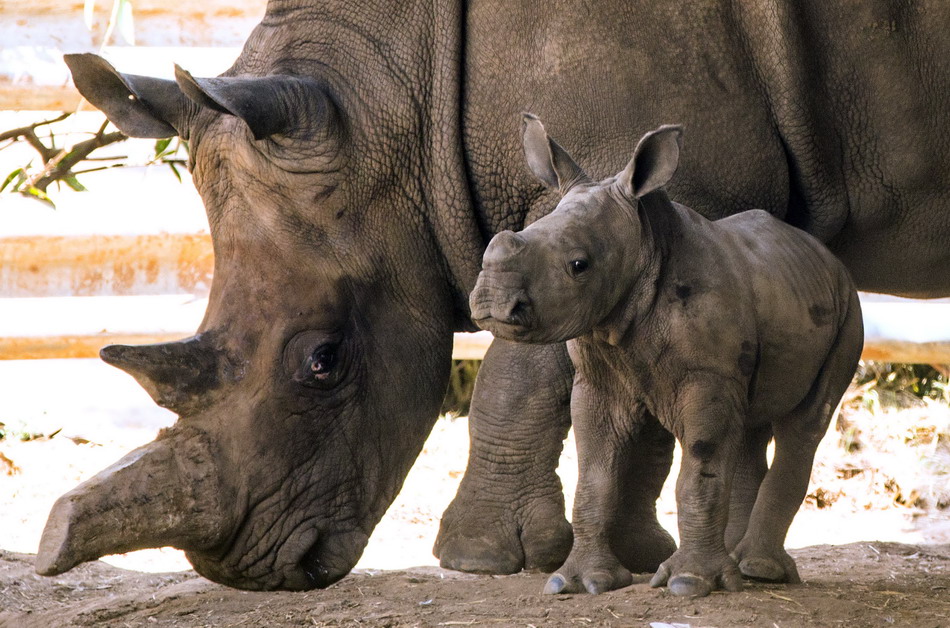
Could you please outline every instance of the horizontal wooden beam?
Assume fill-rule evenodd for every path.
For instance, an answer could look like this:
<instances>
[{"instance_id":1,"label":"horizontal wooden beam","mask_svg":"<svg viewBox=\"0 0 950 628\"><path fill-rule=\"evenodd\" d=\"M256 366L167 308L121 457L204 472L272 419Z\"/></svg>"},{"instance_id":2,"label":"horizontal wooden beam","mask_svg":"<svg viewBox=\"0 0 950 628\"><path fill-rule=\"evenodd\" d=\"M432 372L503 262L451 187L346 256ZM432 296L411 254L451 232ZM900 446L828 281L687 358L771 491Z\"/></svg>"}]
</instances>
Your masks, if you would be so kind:
<instances>
[{"instance_id":1,"label":"horizontal wooden beam","mask_svg":"<svg viewBox=\"0 0 950 628\"><path fill-rule=\"evenodd\" d=\"M0 359L98 358L99 349L109 344L146 344L175 341L192 335L198 328L207 305L207 298L195 298L189 295L158 295L152 296L98 297L61 297L0 299ZM481 359L492 339L491 333L484 332L455 334L453 352L454 359Z\"/></svg>"},{"instance_id":2,"label":"horizontal wooden beam","mask_svg":"<svg viewBox=\"0 0 950 628\"><path fill-rule=\"evenodd\" d=\"M176 340L194 334L203 316L208 299L179 294L155 296L13 298L0 300L0 359L28 359L96 357L100 348L108 344L144 344ZM862 359L900 363L950 364L950 303L886 303L867 302L864 306L865 323L868 331ZM487 331L473 334L455 334L453 354L454 359L482 359L493 337ZM893 327L896 319L904 321L901 327Z\"/></svg>"},{"instance_id":3,"label":"horizontal wooden beam","mask_svg":"<svg viewBox=\"0 0 950 628\"><path fill-rule=\"evenodd\" d=\"M100 52L107 28L112 2L98 2L88 26L84 14L84 2L75 0L32 0L28 2L0 2L0 40L3 50L0 60L0 110L74 111L80 100L62 58L64 53ZM178 62L197 75L216 75L228 68L263 15L266 0L135 0L133 4L134 46L123 38L124 29L116 29L102 54L121 71L171 78L173 63Z\"/></svg>"},{"instance_id":4,"label":"horizontal wooden beam","mask_svg":"<svg viewBox=\"0 0 950 628\"><path fill-rule=\"evenodd\" d=\"M194 333L203 316L213 273L213 251L210 236L205 232L194 233L111 235L23 235L0 238L0 359L94 357L102 346L113 343L140 344L178 339ZM862 294L866 341L863 358L869 360L892 362L950 364L950 302L913 300ZM454 354L457 359L481 359L491 341L490 333L456 334Z\"/></svg>"},{"instance_id":5,"label":"horizontal wooden beam","mask_svg":"<svg viewBox=\"0 0 950 628\"><path fill-rule=\"evenodd\" d=\"M8 237L0 239L0 297L131 296L175 294L207 295L210 288L214 262L210 234L206 233L111 235L53 235Z\"/></svg>"}]
</instances>

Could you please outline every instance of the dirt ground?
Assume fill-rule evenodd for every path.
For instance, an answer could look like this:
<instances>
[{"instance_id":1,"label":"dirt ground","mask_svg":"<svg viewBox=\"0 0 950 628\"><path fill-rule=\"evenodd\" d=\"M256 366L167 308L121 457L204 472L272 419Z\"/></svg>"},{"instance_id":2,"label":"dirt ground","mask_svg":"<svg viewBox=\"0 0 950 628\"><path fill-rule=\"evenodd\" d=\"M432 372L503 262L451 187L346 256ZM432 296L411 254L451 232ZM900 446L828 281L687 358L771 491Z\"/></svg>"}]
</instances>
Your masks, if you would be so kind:
<instances>
[{"instance_id":1,"label":"dirt ground","mask_svg":"<svg viewBox=\"0 0 950 628\"><path fill-rule=\"evenodd\" d=\"M950 545L920 546L876 542L834 546L816 546L793 552L806 583L795 586L753 584L738 594L717 593L702 599L681 599L643 583L598 596L541 596L544 574L522 574L504 577L472 576L431 568L376 572L361 570L326 590L306 593L263 593L235 591L209 582L190 572L158 575L125 571L100 563L86 565L54 579L41 578L32 574L32 556L0 552L0 625L13 627L88 626L546 626L643 626L668 624L696 627L760 626L770 628L854 626L912 626L916 628L945 628L950 622Z\"/></svg>"},{"instance_id":2,"label":"dirt ground","mask_svg":"<svg viewBox=\"0 0 950 628\"><path fill-rule=\"evenodd\" d=\"M744 592L692 600L672 597L665 589L649 589L644 575L634 586L599 596L541 596L545 574L522 574L506 577L472 576L439 569L431 551L440 515L454 494L464 469L468 443L466 419L440 419L399 496L375 532L355 572L327 590L304 593L252 593L223 588L192 573L180 553L169 548L106 558L50 579L33 574L33 556L46 515L56 497L154 435L154 431L174 418L154 406L130 379L93 361L72 360L0 365L0 429L6 434L0 441L0 627L123 626L637 626L703 628L741 626L774 628L864 626L950 627L950 406L935 403L900 412L855 406L821 445L807 498L790 531L787 544L805 582L796 586L749 584ZM570 506L576 475L576 462L569 441L559 470ZM675 532L675 506L670 479L659 504L660 522ZM30 388L53 369L61 383L58 395L45 395Z\"/></svg>"}]
</instances>

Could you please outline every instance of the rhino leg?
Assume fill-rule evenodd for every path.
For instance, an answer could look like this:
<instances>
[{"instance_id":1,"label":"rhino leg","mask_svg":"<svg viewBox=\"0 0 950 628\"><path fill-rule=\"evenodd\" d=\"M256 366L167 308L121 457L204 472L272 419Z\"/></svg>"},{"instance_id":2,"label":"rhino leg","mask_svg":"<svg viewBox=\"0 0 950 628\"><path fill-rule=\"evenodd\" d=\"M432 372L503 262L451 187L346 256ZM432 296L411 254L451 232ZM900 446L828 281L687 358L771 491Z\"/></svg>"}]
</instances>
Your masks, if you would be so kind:
<instances>
[{"instance_id":1,"label":"rhino leg","mask_svg":"<svg viewBox=\"0 0 950 628\"><path fill-rule=\"evenodd\" d=\"M726 548L731 551L736 547L746 533L750 517L763 479L768 469L767 454L767 447L772 435L771 425L767 425L762 428L748 431L745 435L732 485L729 510L729 517L725 535Z\"/></svg>"},{"instance_id":2,"label":"rhino leg","mask_svg":"<svg viewBox=\"0 0 950 628\"><path fill-rule=\"evenodd\" d=\"M617 521L622 520L621 509L626 472L632 452L627 448L631 438L642 423L642 411L633 417L622 417L627 420L613 420L617 415L605 395L599 393L579 377L573 388L572 413L578 452L579 474L573 514L574 542L569 558L548 580L543 590L544 594L575 593L588 593L596 594L626 586L632 583L631 573L621 562L612 545L612 537L616 538Z\"/></svg>"},{"instance_id":3,"label":"rhino leg","mask_svg":"<svg viewBox=\"0 0 950 628\"><path fill-rule=\"evenodd\" d=\"M683 451L676 489L680 548L659 567L650 584L655 587L667 585L673 594L683 596L704 596L718 588L734 591L742 590L742 579L735 561L726 550L724 537L729 513L732 481L742 445L745 410L745 392L725 378L705 374L685 381L680 386L670 416Z\"/></svg>"},{"instance_id":4,"label":"rhino leg","mask_svg":"<svg viewBox=\"0 0 950 628\"><path fill-rule=\"evenodd\" d=\"M798 583L800 579L794 561L784 549L785 538L789 527L806 494L815 452L828 427L837 405L851 381L863 344L863 337L859 306L855 295L838 338L808 396L791 414L774 422L775 453L772 465L766 474L753 508L746 533L732 552L743 576L757 579Z\"/></svg>"},{"instance_id":5,"label":"rhino leg","mask_svg":"<svg viewBox=\"0 0 950 628\"><path fill-rule=\"evenodd\" d=\"M573 370L564 345L524 345L495 340L487 352L476 383L470 417L471 446L467 469L456 496L443 515L434 551L443 567L462 571L502 574L517 572L525 568L551 570L563 562L571 547L572 535L570 524L566 521L562 486L555 471L570 423L569 399Z\"/></svg>"},{"instance_id":6,"label":"rhino leg","mask_svg":"<svg viewBox=\"0 0 950 628\"><path fill-rule=\"evenodd\" d=\"M628 423L642 425L638 434L632 436L625 445L627 454L621 463L619 480L623 497L617 507L616 517L610 529L610 544L613 551L625 568L635 573L652 572L677 549L672 537L657 521L655 505L671 468L674 446L674 437L653 416L648 416Z\"/></svg>"},{"instance_id":7,"label":"rhino leg","mask_svg":"<svg viewBox=\"0 0 950 628\"><path fill-rule=\"evenodd\" d=\"M772 466L766 474L748 521L748 529L731 553L743 576L760 580L796 583L800 580L795 562L784 549L785 538L789 527L806 494L815 451L827 427L835 407L822 398L828 409L819 420L813 411L795 413L776 422L775 429L776 448ZM803 429L806 417L812 425Z\"/></svg>"}]
</instances>

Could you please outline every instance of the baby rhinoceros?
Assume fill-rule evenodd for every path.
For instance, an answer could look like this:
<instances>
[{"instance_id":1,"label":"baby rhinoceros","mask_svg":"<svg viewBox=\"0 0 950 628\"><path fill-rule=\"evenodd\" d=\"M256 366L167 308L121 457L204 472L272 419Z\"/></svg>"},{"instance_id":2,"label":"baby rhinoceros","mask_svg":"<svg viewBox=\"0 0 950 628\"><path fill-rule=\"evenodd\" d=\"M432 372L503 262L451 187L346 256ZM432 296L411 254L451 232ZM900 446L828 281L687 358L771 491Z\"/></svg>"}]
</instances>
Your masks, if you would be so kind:
<instances>
[{"instance_id":1,"label":"baby rhinoceros","mask_svg":"<svg viewBox=\"0 0 950 628\"><path fill-rule=\"evenodd\" d=\"M625 476L634 438L659 424L677 438L684 451L676 489L680 546L659 568L650 583L681 595L706 595L714 589L740 590L743 576L774 581L799 582L796 564L783 548L787 530L806 493L815 450L855 370L863 344L862 318L855 288L843 265L817 240L757 209L713 222L670 200L663 189L678 166L682 129L666 125L642 137L629 164L617 176L595 183L546 132L537 117L525 114L523 140L529 167L548 186L558 189L563 197L553 212L518 233L503 231L491 240L470 302L473 320L499 337L520 342L547 343L566 341L576 370L571 405L579 459L579 480L573 517L574 546L565 564L546 582L545 593L600 592L625 586L633 581L615 537L624 485L637 480ZM769 468L765 450L771 437L775 440L774 460Z\"/></svg>"}]
</instances>

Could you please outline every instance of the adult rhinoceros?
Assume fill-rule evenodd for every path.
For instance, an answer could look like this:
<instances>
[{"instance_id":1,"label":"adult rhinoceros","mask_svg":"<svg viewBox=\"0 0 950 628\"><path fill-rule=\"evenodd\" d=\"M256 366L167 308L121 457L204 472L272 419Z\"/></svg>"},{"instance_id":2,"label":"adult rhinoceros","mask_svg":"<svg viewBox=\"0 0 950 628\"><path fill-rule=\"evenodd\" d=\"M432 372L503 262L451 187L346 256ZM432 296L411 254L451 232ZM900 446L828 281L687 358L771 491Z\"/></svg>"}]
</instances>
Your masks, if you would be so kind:
<instances>
[{"instance_id":1,"label":"adult rhinoceros","mask_svg":"<svg viewBox=\"0 0 950 628\"><path fill-rule=\"evenodd\" d=\"M484 246L498 230L517 229L556 204L524 167L517 139L521 111L538 112L597 177L627 156L642 133L662 122L685 123L691 140L671 195L710 217L759 206L827 241L864 289L918 295L950 292L950 37L950 4L944 2L703 0L698 2L446 1L273 0L231 71L205 80L179 70L176 82L124 75L90 54L67 58L80 91L131 136L181 136L191 140L193 177L207 208L216 255L214 283L206 316L194 338L163 346L105 348L103 359L133 374L156 400L181 415L177 425L56 502L36 559L39 572L51 575L107 553L168 544L183 548L200 574L231 586L261 589L323 587L347 574L410 467L437 415L449 368L453 331L472 329L466 307ZM460 492L446 513L436 550L445 566L506 573L527 566L554 567L567 555L571 537L554 468L568 424L569 363L562 347L494 344L485 359L471 416L472 454ZM640 453L624 482L637 487L612 533L616 553L629 568L653 569L673 548L655 520L654 500L669 467L670 435L646 432L631 446Z\"/></svg>"}]
</instances>

